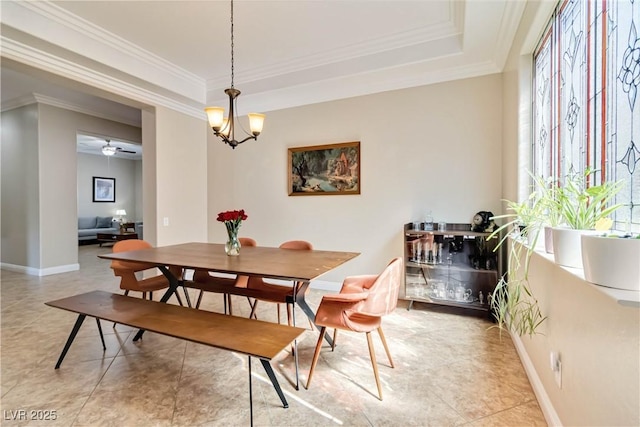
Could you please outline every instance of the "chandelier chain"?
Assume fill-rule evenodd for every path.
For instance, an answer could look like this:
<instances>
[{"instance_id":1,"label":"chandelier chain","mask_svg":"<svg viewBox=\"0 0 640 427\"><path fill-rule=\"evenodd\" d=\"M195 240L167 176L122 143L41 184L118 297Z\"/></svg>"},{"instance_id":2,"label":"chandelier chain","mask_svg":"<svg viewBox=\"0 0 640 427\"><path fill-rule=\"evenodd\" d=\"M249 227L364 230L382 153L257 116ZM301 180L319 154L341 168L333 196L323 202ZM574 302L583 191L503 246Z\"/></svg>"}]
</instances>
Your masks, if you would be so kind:
<instances>
[{"instance_id":1,"label":"chandelier chain","mask_svg":"<svg viewBox=\"0 0 640 427\"><path fill-rule=\"evenodd\" d=\"M233 4L233 0L231 0L231 88L234 88L234 24L233 15L234 17L233 8L234 10Z\"/></svg>"}]
</instances>

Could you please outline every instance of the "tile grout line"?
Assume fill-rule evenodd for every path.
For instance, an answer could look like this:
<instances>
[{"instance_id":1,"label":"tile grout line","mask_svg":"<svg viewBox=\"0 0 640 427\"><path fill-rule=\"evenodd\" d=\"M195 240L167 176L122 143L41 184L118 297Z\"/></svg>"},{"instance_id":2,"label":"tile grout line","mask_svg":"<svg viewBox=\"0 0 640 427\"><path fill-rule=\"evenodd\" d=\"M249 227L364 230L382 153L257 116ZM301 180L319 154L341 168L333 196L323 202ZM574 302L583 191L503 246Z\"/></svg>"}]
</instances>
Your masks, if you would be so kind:
<instances>
[{"instance_id":1,"label":"tile grout line","mask_svg":"<svg viewBox=\"0 0 640 427\"><path fill-rule=\"evenodd\" d=\"M111 359L111 361L107 367L104 371L99 380L93 388L72 421L70 426L74 426L78 418L85 407L87 403L91 398L96 390L98 388L104 377L111 367L115 360L118 355L123 352L122 345L121 345L116 353ZM133 331L129 331L123 342L124 344L130 336Z\"/></svg>"}]
</instances>

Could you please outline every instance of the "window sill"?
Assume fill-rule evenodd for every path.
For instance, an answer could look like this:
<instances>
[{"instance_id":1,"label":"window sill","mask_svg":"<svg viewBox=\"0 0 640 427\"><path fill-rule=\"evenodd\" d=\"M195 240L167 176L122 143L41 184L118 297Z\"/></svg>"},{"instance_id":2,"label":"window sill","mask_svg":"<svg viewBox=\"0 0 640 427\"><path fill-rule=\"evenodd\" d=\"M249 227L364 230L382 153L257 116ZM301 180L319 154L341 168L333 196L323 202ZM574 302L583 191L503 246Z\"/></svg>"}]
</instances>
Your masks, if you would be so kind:
<instances>
[{"instance_id":1,"label":"window sill","mask_svg":"<svg viewBox=\"0 0 640 427\"><path fill-rule=\"evenodd\" d=\"M583 269L565 267L556 264L558 268L561 268L573 275L583 280L588 285L616 301L620 305L631 307L640 308L640 292L634 291L610 288L593 284L585 280ZM544 250L536 249L534 252L542 258L547 260L555 264L554 258L553 254L547 254Z\"/></svg>"}]
</instances>

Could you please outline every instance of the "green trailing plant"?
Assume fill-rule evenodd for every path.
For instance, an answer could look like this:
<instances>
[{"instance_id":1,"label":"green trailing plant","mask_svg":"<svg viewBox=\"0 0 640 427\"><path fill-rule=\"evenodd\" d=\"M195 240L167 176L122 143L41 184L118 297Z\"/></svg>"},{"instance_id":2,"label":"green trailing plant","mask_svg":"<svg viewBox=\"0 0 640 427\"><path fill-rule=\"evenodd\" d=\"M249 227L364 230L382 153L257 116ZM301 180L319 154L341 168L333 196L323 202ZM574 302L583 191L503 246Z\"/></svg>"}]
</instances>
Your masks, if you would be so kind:
<instances>
[{"instance_id":1,"label":"green trailing plant","mask_svg":"<svg viewBox=\"0 0 640 427\"><path fill-rule=\"evenodd\" d=\"M534 178L532 191L524 202L505 201L508 213L493 218L505 220L487 239L500 238L495 250L499 250L508 241L509 237L515 238L509 243L508 258L508 271L500 279L489 302L491 311L500 330L506 329L514 332L521 336L527 334L532 336L545 319L539 309L538 302L533 295L529 285L528 277L531 252L536 245L545 216L545 211L550 208L541 195L541 191L546 189L543 181Z\"/></svg>"}]
</instances>

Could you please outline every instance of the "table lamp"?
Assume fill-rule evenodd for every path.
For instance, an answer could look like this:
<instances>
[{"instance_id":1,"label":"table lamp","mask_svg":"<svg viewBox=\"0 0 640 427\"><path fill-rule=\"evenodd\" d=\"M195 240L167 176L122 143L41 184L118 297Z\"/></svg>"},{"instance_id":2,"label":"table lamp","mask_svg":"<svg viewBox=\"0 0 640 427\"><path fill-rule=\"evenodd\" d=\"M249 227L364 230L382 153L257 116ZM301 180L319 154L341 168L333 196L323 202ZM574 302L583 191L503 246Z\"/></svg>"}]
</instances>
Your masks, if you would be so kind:
<instances>
[{"instance_id":1,"label":"table lamp","mask_svg":"<svg viewBox=\"0 0 640 427\"><path fill-rule=\"evenodd\" d=\"M124 220L124 218L122 218L126 215L126 211L123 209L119 209L117 210L116 211L116 215L120 217L119 220L119 221L121 224Z\"/></svg>"}]
</instances>

